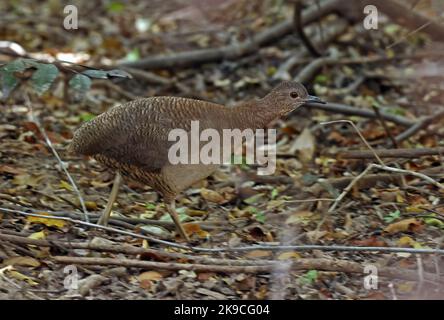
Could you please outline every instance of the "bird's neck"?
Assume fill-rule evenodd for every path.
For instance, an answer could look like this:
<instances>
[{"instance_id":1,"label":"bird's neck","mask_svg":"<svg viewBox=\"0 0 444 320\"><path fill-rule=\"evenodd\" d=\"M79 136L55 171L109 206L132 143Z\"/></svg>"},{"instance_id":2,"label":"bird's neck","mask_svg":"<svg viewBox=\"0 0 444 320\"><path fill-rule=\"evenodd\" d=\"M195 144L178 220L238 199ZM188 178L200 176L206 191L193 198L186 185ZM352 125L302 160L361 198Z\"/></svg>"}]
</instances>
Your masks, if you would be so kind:
<instances>
[{"instance_id":1,"label":"bird's neck","mask_svg":"<svg viewBox=\"0 0 444 320\"><path fill-rule=\"evenodd\" d=\"M255 129L265 128L270 123L274 120L280 116L271 108L268 105L264 99L258 99L246 102L232 109L231 115L232 117L232 122L235 128L244 129L248 128Z\"/></svg>"}]
</instances>

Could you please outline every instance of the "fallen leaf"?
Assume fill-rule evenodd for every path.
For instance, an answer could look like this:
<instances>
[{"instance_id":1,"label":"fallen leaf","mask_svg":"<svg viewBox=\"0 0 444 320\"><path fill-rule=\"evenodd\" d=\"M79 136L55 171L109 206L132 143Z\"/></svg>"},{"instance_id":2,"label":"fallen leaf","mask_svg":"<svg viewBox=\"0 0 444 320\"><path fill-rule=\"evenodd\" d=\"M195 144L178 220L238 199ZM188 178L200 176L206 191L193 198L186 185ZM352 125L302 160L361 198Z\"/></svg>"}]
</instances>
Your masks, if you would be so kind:
<instances>
[{"instance_id":1,"label":"fallen leaf","mask_svg":"<svg viewBox=\"0 0 444 320\"><path fill-rule=\"evenodd\" d=\"M41 240L46 238L46 231L44 230L41 231L33 233L32 234L28 236L28 238L37 240Z\"/></svg>"},{"instance_id":2,"label":"fallen leaf","mask_svg":"<svg viewBox=\"0 0 444 320\"><path fill-rule=\"evenodd\" d=\"M18 280L27 282L29 285L34 286L38 285L39 283L33 278L25 275L15 270L10 270L8 273L10 276Z\"/></svg>"},{"instance_id":3,"label":"fallen leaf","mask_svg":"<svg viewBox=\"0 0 444 320\"><path fill-rule=\"evenodd\" d=\"M251 258L260 258L269 257L271 255L271 251L261 250L251 250L253 251L249 251L246 255L246 257Z\"/></svg>"},{"instance_id":4,"label":"fallen leaf","mask_svg":"<svg viewBox=\"0 0 444 320\"><path fill-rule=\"evenodd\" d=\"M299 211L292 214L286 219L285 223L288 224L300 224L298 223L306 224L310 222L312 220L314 213L310 211L304 210L303 211Z\"/></svg>"},{"instance_id":5,"label":"fallen leaf","mask_svg":"<svg viewBox=\"0 0 444 320\"><path fill-rule=\"evenodd\" d=\"M38 214L42 215L46 215L49 217L47 218L31 216L29 216L25 219L30 223L40 223L45 225L49 227L56 227L60 229L64 228L66 225L66 221L57 219L53 219L50 217L52 216L47 213L43 212L44 213L40 212Z\"/></svg>"},{"instance_id":6,"label":"fallen leaf","mask_svg":"<svg viewBox=\"0 0 444 320\"><path fill-rule=\"evenodd\" d=\"M73 191L73 187L67 182L63 180L61 180L60 183L60 187L65 189L69 191Z\"/></svg>"},{"instance_id":7,"label":"fallen leaf","mask_svg":"<svg viewBox=\"0 0 444 320\"><path fill-rule=\"evenodd\" d=\"M9 265L13 266L15 265L29 267L36 267L40 266L40 262L37 260L31 257L27 257L15 256L17 257L12 257L3 261L4 266L5 265Z\"/></svg>"},{"instance_id":8,"label":"fallen leaf","mask_svg":"<svg viewBox=\"0 0 444 320\"><path fill-rule=\"evenodd\" d=\"M411 231L415 232L419 231L422 227L422 225L420 221L415 218L408 218L410 219L405 219L391 224L384 229L384 231L393 234L401 232Z\"/></svg>"},{"instance_id":9,"label":"fallen leaf","mask_svg":"<svg viewBox=\"0 0 444 320\"><path fill-rule=\"evenodd\" d=\"M31 175L24 173L25 174L21 174L15 175L12 181L13 184L21 186L25 185L33 187L39 186L40 182L44 177L43 175Z\"/></svg>"},{"instance_id":10,"label":"fallen leaf","mask_svg":"<svg viewBox=\"0 0 444 320\"><path fill-rule=\"evenodd\" d=\"M216 191L204 188L202 188L200 192L201 196L206 200L214 203L221 204L225 202L226 201L224 197Z\"/></svg>"},{"instance_id":11,"label":"fallen leaf","mask_svg":"<svg viewBox=\"0 0 444 320\"><path fill-rule=\"evenodd\" d=\"M0 165L0 173L4 173L15 174L23 174L26 172L23 169L14 167L7 165Z\"/></svg>"},{"instance_id":12,"label":"fallen leaf","mask_svg":"<svg viewBox=\"0 0 444 320\"><path fill-rule=\"evenodd\" d=\"M300 254L296 252L292 251L288 251L290 252L284 252L279 255L277 259L280 260L297 259L301 258Z\"/></svg>"},{"instance_id":13,"label":"fallen leaf","mask_svg":"<svg viewBox=\"0 0 444 320\"><path fill-rule=\"evenodd\" d=\"M207 232L201 229L200 225L196 223L186 223L182 225L186 233L190 236L194 234L196 234L199 238L204 239L206 239L210 237L210 234Z\"/></svg>"},{"instance_id":14,"label":"fallen leaf","mask_svg":"<svg viewBox=\"0 0 444 320\"><path fill-rule=\"evenodd\" d=\"M384 241L380 240L375 236L372 236L372 237L365 239L360 240L356 240L352 242L355 246L359 246L378 247L386 247L387 245Z\"/></svg>"}]
</instances>

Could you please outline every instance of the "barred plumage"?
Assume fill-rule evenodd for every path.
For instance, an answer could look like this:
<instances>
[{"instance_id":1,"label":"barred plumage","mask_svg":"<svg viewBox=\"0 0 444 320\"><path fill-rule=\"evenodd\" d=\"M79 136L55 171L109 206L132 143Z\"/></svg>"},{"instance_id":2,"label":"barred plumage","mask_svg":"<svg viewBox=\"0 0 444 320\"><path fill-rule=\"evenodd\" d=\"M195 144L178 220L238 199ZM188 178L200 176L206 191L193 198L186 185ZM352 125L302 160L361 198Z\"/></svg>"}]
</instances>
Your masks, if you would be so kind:
<instances>
[{"instance_id":1,"label":"barred plumage","mask_svg":"<svg viewBox=\"0 0 444 320\"><path fill-rule=\"evenodd\" d=\"M171 165L168 160L168 150L174 142L168 141L168 134L173 129L183 129L189 133L192 120L199 120L200 131L209 128L214 129L221 133L222 129L242 129L249 128L254 129L263 128L275 119L287 113L307 101L308 96L304 87L300 84L292 82L284 82L263 98L247 102L235 108L231 108L209 102L175 97L156 97L140 99L114 107L81 126L75 133L70 148L73 153L92 156L100 162L130 178L147 184L162 194L167 202L173 202L177 194L194 183L209 176L217 169L218 165L190 164Z\"/></svg>"}]
</instances>

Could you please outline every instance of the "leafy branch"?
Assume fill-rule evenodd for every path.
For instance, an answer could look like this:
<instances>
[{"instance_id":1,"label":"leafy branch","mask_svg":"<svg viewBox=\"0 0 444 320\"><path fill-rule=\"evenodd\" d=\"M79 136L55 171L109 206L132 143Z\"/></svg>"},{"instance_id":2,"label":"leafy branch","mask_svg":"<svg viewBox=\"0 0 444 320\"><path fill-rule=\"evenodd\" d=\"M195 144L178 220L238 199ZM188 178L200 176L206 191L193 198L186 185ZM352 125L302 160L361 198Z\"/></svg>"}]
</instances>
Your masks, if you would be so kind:
<instances>
[{"instance_id":1,"label":"leafy branch","mask_svg":"<svg viewBox=\"0 0 444 320\"><path fill-rule=\"evenodd\" d=\"M66 62L49 63L30 58L19 58L0 66L0 87L2 95L2 100L6 100L17 87L23 82L29 80L32 88L38 95L42 95L49 90L51 86L59 74L59 67L63 67L62 64ZM70 69L64 68L64 70L68 70L76 74L69 79L68 85L78 96L83 98L86 93L90 88L92 83L92 79L133 78L130 74L122 70L117 69L109 70L104 70L94 69L87 67L81 66L88 69L80 72Z\"/></svg>"}]
</instances>

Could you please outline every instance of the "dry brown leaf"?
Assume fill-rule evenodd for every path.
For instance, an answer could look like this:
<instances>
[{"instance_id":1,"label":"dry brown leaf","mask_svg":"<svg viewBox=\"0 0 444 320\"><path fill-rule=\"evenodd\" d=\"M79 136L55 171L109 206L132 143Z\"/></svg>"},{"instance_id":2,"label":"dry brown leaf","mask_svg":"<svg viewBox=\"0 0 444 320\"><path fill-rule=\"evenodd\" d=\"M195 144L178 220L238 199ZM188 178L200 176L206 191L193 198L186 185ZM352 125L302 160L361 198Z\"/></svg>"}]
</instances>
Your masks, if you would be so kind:
<instances>
[{"instance_id":1,"label":"dry brown leaf","mask_svg":"<svg viewBox=\"0 0 444 320\"><path fill-rule=\"evenodd\" d=\"M246 257L251 258L261 258L268 257L270 256L272 252L271 251L263 250L252 250L246 254Z\"/></svg>"},{"instance_id":2,"label":"dry brown leaf","mask_svg":"<svg viewBox=\"0 0 444 320\"><path fill-rule=\"evenodd\" d=\"M12 257L3 261L4 266L5 265L9 265L13 266L15 265L29 267L38 267L40 266L40 262L37 260L31 257L27 257L17 256L16 257Z\"/></svg>"},{"instance_id":3,"label":"dry brown leaf","mask_svg":"<svg viewBox=\"0 0 444 320\"><path fill-rule=\"evenodd\" d=\"M202 188L200 193L203 198L208 201L211 202L215 203L220 204L224 203L226 201L224 197L216 191L204 188Z\"/></svg>"},{"instance_id":4,"label":"dry brown leaf","mask_svg":"<svg viewBox=\"0 0 444 320\"><path fill-rule=\"evenodd\" d=\"M405 219L391 224L384 229L384 231L393 234L401 232L411 231L416 232L420 230L422 226L421 222L415 218L408 218L410 219Z\"/></svg>"},{"instance_id":5,"label":"dry brown leaf","mask_svg":"<svg viewBox=\"0 0 444 320\"><path fill-rule=\"evenodd\" d=\"M8 275L18 280L27 282L29 285L34 286L38 285L39 283L33 278L25 275L15 270L10 270L9 272L8 270Z\"/></svg>"},{"instance_id":6,"label":"dry brown leaf","mask_svg":"<svg viewBox=\"0 0 444 320\"><path fill-rule=\"evenodd\" d=\"M200 225L196 223L186 223L182 225L186 233L190 236L194 234L196 234L199 238L204 239L210 237L210 234L207 232L201 229Z\"/></svg>"},{"instance_id":7,"label":"dry brown leaf","mask_svg":"<svg viewBox=\"0 0 444 320\"><path fill-rule=\"evenodd\" d=\"M49 214L45 212L38 212L38 214L42 215L46 215L49 217L47 218L39 217L29 216L25 219L30 223L40 223L45 225L49 227L56 227L60 229L61 229L66 226L66 221L57 219L52 219L50 214Z\"/></svg>"},{"instance_id":8,"label":"dry brown leaf","mask_svg":"<svg viewBox=\"0 0 444 320\"><path fill-rule=\"evenodd\" d=\"M140 282L140 287L144 289L150 289L152 285L153 281L158 281L162 279L163 277L159 272L153 271L146 271L148 272L144 272L138 276L139 284Z\"/></svg>"},{"instance_id":9,"label":"dry brown leaf","mask_svg":"<svg viewBox=\"0 0 444 320\"><path fill-rule=\"evenodd\" d=\"M297 259L301 258L300 254L296 252L292 251L288 251L290 252L284 252L280 254L279 255L277 259L280 260Z\"/></svg>"},{"instance_id":10,"label":"dry brown leaf","mask_svg":"<svg viewBox=\"0 0 444 320\"><path fill-rule=\"evenodd\" d=\"M293 224L304 223L310 222L314 214L313 212L306 210L302 210L304 211L299 211L291 214L286 220L285 223L288 224Z\"/></svg>"}]
</instances>

